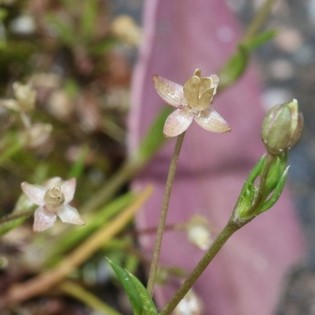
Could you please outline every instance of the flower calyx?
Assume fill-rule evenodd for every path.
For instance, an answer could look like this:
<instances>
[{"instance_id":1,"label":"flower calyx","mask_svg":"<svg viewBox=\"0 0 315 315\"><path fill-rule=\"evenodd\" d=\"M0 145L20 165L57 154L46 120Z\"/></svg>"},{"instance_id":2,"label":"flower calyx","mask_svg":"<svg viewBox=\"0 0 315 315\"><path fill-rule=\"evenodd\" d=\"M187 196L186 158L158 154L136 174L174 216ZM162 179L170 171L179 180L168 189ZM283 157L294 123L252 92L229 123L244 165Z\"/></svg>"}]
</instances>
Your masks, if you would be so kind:
<instances>
[{"instance_id":1,"label":"flower calyx","mask_svg":"<svg viewBox=\"0 0 315 315\"><path fill-rule=\"evenodd\" d=\"M163 132L166 137L175 137L186 131L194 119L204 130L216 133L225 133L230 131L230 128L226 121L216 111L212 109L212 104L213 98L216 93L219 82L219 77L215 74L213 74L208 77L201 77L201 69L196 69L192 76L185 82L183 86L158 75L153 76L153 80L156 91L163 100L170 105L177 109L169 115L165 122Z\"/></svg>"},{"instance_id":2,"label":"flower calyx","mask_svg":"<svg viewBox=\"0 0 315 315\"><path fill-rule=\"evenodd\" d=\"M75 178L63 182L59 177L56 177L51 179L41 186L37 185L33 185L23 181L21 185L23 191L31 202L39 206L35 211L34 218L33 230L37 232L43 231L53 226L58 215L62 222L77 225L83 225L85 222L78 213L77 209L69 205L73 198L75 192L76 182Z\"/></svg>"}]
</instances>

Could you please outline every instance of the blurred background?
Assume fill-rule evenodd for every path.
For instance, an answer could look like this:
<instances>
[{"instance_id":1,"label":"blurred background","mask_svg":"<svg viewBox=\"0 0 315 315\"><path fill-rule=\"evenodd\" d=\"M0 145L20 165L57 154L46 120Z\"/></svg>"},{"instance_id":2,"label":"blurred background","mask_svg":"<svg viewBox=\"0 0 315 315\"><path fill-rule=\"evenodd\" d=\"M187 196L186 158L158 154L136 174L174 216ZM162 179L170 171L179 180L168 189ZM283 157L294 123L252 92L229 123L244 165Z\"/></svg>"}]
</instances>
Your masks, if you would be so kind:
<instances>
[{"instance_id":1,"label":"blurred background","mask_svg":"<svg viewBox=\"0 0 315 315\"><path fill-rule=\"evenodd\" d=\"M142 18L144 2L139 0L90 0L86 1L64 0L32 0L28 1L0 0L0 120L0 213L2 217L20 210L16 203L21 194L20 185L22 181L38 183L57 175L63 178L76 177L79 189L76 194L75 205L82 206L101 185L112 177L126 159L127 153L127 121L130 108L130 88L133 71L143 39ZM279 33L274 39L255 50L253 60L263 87L261 99L264 108L296 98L304 115L305 129L301 141L291 153L290 186L307 246L307 258L290 273L277 311L278 315L315 314L315 213L314 208L315 169L314 165L315 151L313 136L315 125L312 121L314 117L315 55L315 0L282 0L277 2L266 25ZM16 281L27 279L40 271L47 262L47 242L54 242L61 233L67 233L66 228L58 224L48 235L34 237L31 228L32 220L27 220L24 224L6 234L0 241L1 270L0 275L0 292L6 292L8 286ZM127 300L115 282L108 282L110 272L104 265L103 251L93 257L83 265L78 276L79 282L124 314L130 313ZM7 310L0 314L99 314L69 297L57 295L41 301L31 301L11 312ZM36 92L36 108L28 114L32 129L25 125L21 111L12 110L7 101L15 98L12 86L16 82L30 85ZM115 257L143 277L143 272L139 265L137 247L130 239L131 227L124 234L127 245L113 243L103 249L107 256ZM226 0L227 7L233 12L244 30L261 4L263 0ZM128 182L119 189L118 195L128 192ZM131 259L126 259L120 248L128 248ZM223 30L223 37L229 37L229 30Z\"/></svg>"}]
</instances>

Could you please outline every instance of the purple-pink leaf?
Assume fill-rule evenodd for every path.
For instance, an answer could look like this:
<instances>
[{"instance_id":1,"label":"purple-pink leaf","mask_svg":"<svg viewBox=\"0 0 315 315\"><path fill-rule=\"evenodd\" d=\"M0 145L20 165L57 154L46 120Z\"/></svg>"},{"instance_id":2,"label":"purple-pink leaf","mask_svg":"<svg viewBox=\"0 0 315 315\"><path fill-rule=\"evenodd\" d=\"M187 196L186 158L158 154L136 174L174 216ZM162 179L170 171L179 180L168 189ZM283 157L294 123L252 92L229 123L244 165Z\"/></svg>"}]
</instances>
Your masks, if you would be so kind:
<instances>
[{"instance_id":1,"label":"purple-pink leaf","mask_svg":"<svg viewBox=\"0 0 315 315\"><path fill-rule=\"evenodd\" d=\"M197 214L207 217L215 235L228 220L246 176L264 150L260 140L260 128L264 111L260 105L261 91L255 71L252 67L240 82L215 98L215 106L232 127L233 131L229 134L211 134L193 124L185 136L169 208L168 224L180 223ZM156 73L176 82L183 82L198 67L205 73L212 73L221 68L234 51L240 36L239 25L222 0L200 0L196 1L178 0L167 1L152 0L145 2L144 27L144 43L134 75L129 137L130 151L136 150L141 139L161 110L161 100L154 89L151 78ZM229 240L227 244L195 285L194 292L202 301L205 315L215 314L226 315L249 315L256 314L258 309L260 315L269 315L273 313L279 298L285 274L302 256L304 246L289 194L285 191L276 206L250 223ZM134 183L137 187L154 182L155 191L153 196L136 218L137 225L140 230L157 226L161 202L171 154L175 141L170 141ZM161 265L166 266L178 266L189 271L194 267L202 255L202 251L189 242L184 234L178 231L171 231L166 233L162 246ZM179 286L180 281L170 277L170 281L166 285L157 287L156 298L159 305L163 306ZM140 239L144 251L151 257L154 239L154 235L145 234Z\"/></svg>"}]
</instances>

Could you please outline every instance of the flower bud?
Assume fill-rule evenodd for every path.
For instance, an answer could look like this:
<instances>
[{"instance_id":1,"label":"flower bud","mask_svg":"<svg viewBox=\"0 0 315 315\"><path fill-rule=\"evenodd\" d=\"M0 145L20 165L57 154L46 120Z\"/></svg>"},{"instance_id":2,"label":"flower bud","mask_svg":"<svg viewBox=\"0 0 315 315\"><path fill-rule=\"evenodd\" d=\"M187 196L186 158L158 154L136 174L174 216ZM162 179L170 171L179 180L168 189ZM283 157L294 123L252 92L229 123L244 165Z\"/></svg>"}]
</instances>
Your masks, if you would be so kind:
<instances>
[{"instance_id":1,"label":"flower bud","mask_svg":"<svg viewBox=\"0 0 315 315\"><path fill-rule=\"evenodd\" d=\"M210 230L209 224L206 219L206 218L203 217L198 215L194 215L191 219L186 225L186 229L187 237L189 241L200 249L206 251L211 245L213 241L212 236Z\"/></svg>"},{"instance_id":2,"label":"flower bud","mask_svg":"<svg viewBox=\"0 0 315 315\"><path fill-rule=\"evenodd\" d=\"M29 85L25 85L18 82L14 82L13 85L14 94L19 106L20 111L25 112L30 112L34 110L35 106L36 96L36 92Z\"/></svg>"},{"instance_id":3,"label":"flower bud","mask_svg":"<svg viewBox=\"0 0 315 315\"><path fill-rule=\"evenodd\" d=\"M303 118L302 114L298 110L298 103L296 99L294 99L290 102L275 106L267 112L263 121L262 128L262 139L268 152L273 155L278 155L282 153L291 149L297 142L300 139L303 127Z\"/></svg>"}]
</instances>

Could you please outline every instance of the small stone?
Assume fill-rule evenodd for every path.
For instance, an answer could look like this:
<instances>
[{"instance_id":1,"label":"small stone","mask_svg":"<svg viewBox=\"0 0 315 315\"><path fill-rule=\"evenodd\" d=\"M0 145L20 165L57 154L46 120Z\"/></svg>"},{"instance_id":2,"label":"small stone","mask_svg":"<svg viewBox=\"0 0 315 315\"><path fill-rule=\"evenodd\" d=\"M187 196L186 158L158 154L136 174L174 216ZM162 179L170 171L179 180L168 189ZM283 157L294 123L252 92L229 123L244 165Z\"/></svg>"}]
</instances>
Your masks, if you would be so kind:
<instances>
[{"instance_id":1,"label":"small stone","mask_svg":"<svg viewBox=\"0 0 315 315\"><path fill-rule=\"evenodd\" d=\"M294 69L292 64L286 60L284 59L278 59L271 61L269 65L268 66L271 76L275 79L280 80L287 80L293 77L294 73Z\"/></svg>"},{"instance_id":2,"label":"small stone","mask_svg":"<svg viewBox=\"0 0 315 315\"><path fill-rule=\"evenodd\" d=\"M292 53L299 49L302 45L304 41L302 34L297 30L289 27L284 29L280 29L278 34L275 39L275 45L280 49L285 52L290 53Z\"/></svg>"}]
</instances>

